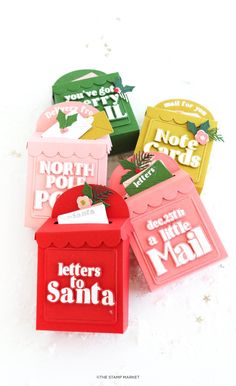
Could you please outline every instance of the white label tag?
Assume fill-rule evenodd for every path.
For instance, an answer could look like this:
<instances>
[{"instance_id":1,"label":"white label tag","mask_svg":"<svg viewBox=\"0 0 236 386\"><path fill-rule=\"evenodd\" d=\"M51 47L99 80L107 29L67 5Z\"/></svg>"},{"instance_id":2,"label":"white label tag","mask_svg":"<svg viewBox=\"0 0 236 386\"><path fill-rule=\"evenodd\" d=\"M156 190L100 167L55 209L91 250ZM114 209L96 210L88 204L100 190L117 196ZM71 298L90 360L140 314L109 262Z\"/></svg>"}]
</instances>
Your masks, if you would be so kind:
<instances>
[{"instance_id":1,"label":"white label tag","mask_svg":"<svg viewBox=\"0 0 236 386\"><path fill-rule=\"evenodd\" d=\"M88 208L82 209L72 212L61 215L58 216L57 221L58 219L58 224L109 224L109 222L106 211L105 205L103 203L99 203L101 204L94 205Z\"/></svg>"},{"instance_id":2,"label":"white label tag","mask_svg":"<svg viewBox=\"0 0 236 386\"><path fill-rule=\"evenodd\" d=\"M78 114L77 119L77 121L72 124L72 125L68 127L67 131L63 132L62 133L59 127L59 123L57 122L50 127L49 129L44 132L43 132L41 136L45 138L57 138L78 139L90 129L94 120L94 117L90 116L90 117L85 118ZM71 111L67 116L72 115L76 112Z\"/></svg>"}]
</instances>

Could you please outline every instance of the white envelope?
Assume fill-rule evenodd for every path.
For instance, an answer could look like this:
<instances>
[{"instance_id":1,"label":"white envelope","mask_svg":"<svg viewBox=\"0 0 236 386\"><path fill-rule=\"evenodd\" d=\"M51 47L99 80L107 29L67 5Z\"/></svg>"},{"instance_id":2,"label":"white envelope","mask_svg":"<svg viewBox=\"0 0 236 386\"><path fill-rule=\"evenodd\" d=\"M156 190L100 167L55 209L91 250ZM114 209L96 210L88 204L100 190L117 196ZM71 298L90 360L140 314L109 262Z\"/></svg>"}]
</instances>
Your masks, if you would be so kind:
<instances>
[{"instance_id":1,"label":"white envelope","mask_svg":"<svg viewBox=\"0 0 236 386\"><path fill-rule=\"evenodd\" d=\"M109 222L106 211L105 205L103 203L99 203L101 204L94 205L88 208L78 210L61 215L59 215L57 219L59 225L60 224L109 224Z\"/></svg>"},{"instance_id":2,"label":"white envelope","mask_svg":"<svg viewBox=\"0 0 236 386\"><path fill-rule=\"evenodd\" d=\"M97 77L97 74L96 74L92 72L91 72L89 73L88 73L85 75L73 80L72 82L74 82L80 80L87 79L95 77Z\"/></svg>"},{"instance_id":3,"label":"white envelope","mask_svg":"<svg viewBox=\"0 0 236 386\"><path fill-rule=\"evenodd\" d=\"M68 131L61 133L59 126L59 123L57 122L44 132L43 132L41 136L45 138L57 138L78 139L88 131L92 126L93 120L94 122L94 117L92 116L84 118L79 114L78 113L77 120L77 121L72 124L72 125L68 127ZM72 115L76 113L75 111L71 111L67 116Z\"/></svg>"}]
</instances>

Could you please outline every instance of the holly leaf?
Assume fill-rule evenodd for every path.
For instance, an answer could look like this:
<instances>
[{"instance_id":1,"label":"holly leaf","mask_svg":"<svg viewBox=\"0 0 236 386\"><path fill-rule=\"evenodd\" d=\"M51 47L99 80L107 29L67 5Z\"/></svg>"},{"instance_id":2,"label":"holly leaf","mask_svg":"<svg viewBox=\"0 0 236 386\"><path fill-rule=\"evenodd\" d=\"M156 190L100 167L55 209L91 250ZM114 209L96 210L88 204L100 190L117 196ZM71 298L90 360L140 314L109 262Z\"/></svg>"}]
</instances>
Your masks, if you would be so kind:
<instances>
[{"instance_id":1,"label":"holly leaf","mask_svg":"<svg viewBox=\"0 0 236 386\"><path fill-rule=\"evenodd\" d=\"M208 130L210 126L209 121L208 119L207 121L203 123L200 125L200 129L206 132L207 134L208 132Z\"/></svg>"},{"instance_id":2,"label":"holly leaf","mask_svg":"<svg viewBox=\"0 0 236 386\"><path fill-rule=\"evenodd\" d=\"M136 167L137 168L135 164L136 163L131 162L127 160L121 160L120 163L124 169L129 169L135 171Z\"/></svg>"},{"instance_id":3,"label":"holly leaf","mask_svg":"<svg viewBox=\"0 0 236 386\"><path fill-rule=\"evenodd\" d=\"M66 118L66 127L72 126L71 125L75 122L76 122L78 114L76 113L72 115L68 115Z\"/></svg>"},{"instance_id":4,"label":"holly leaf","mask_svg":"<svg viewBox=\"0 0 236 386\"><path fill-rule=\"evenodd\" d=\"M68 127L66 125L66 115L62 112L64 111L60 110L58 112L57 119L60 128L64 128Z\"/></svg>"},{"instance_id":5,"label":"holly leaf","mask_svg":"<svg viewBox=\"0 0 236 386\"><path fill-rule=\"evenodd\" d=\"M76 122L78 113L75 114L66 116L66 114L61 110L59 110L58 112L57 119L58 123L59 121L59 125L60 129L69 127L70 126L75 122Z\"/></svg>"},{"instance_id":6,"label":"holly leaf","mask_svg":"<svg viewBox=\"0 0 236 386\"><path fill-rule=\"evenodd\" d=\"M117 86L121 91L123 93L130 92L136 87L134 86L128 86L130 85L123 86L121 77L118 77L115 81L114 83L116 88Z\"/></svg>"},{"instance_id":7,"label":"holly leaf","mask_svg":"<svg viewBox=\"0 0 236 386\"><path fill-rule=\"evenodd\" d=\"M124 86L122 91L125 93L129 92L133 92L132 91L135 87L136 86L131 86L128 85Z\"/></svg>"},{"instance_id":8,"label":"holly leaf","mask_svg":"<svg viewBox=\"0 0 236 386\"><path fill-rule=\"evenodd\" d=\"M121 89L123 88L122 81L120 77L119 77L115 80L114 84L116 88L117 87Z\"/></svg>"},{"instance_id":9,"label":"holly leaf","mask_svg":"<svg viewBox=\"0 0 236 386\"><path fill-rule=\"evenodd\" d=\"M196 134L198 130L195 124L195 123L188 121L187 124L187 129L195 135L196 135Z\"/></svg>"},{"instance_id":10,"label":"holly leaf","mask_svg":"<svg viewBox=\"0 0 236 386\"><path fill-rule=\"evenodd\" d=\"M130 178L136 175L136 172L133 170L130 171L126 173L126 174L121 177L120 183L122 183L129 179Z\"/></svg>"},{"instance_id":11,"label":"holly leaf","mask_svg":"<svg viewBox=\"0 0 236 386\"><path fill-rule=\"evenodd\" d=\"M82 191L83 194L91 199L93 199L93 194L92 187L88 184L86 183L88 182L85 182L84 187Z\"/></svg>"}]
</instances>

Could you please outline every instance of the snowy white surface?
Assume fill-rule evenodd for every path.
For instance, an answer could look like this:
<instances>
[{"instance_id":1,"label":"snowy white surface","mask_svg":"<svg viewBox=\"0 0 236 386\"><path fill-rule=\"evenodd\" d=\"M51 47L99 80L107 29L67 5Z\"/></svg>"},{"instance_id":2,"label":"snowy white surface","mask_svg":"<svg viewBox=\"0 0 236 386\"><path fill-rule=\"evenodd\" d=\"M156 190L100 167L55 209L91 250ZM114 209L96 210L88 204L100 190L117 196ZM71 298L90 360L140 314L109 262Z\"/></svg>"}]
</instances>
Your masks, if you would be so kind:
<instances>
[{"instance_id":1,"label":"snowy white surface","mask_svg":"<svg viewBox=\"0 0 236 386\"><path fill-rule=\"evenodd\" d=\"M0 287L1 299L0 332L0 384L4 386L116 386L212 386L235 386L236 326L235 192L235 85L235 14L232 1L145 1L140 4L130 1L39 1L9 1L2 3L0 31L1 43L0 103L1 113L1 245ZM213 112L225 138L225 144L215 144L202 198L229 253L229 258L153 293L149 293L143 276L135 260L131 261L129 329L124 335L35 332L36 245L33 231L23 227L26 174L26 140L34 130L37 117L51 103L51 85L62 74L80 68L94 68L110 72L119 70L125 83L137 85L130 98L136 115L141 124L146 107L168 98L188 98L203 104ZM140 379L132 380L97 379L98 375L138 375Z\"/></svg>"}]
</instances>

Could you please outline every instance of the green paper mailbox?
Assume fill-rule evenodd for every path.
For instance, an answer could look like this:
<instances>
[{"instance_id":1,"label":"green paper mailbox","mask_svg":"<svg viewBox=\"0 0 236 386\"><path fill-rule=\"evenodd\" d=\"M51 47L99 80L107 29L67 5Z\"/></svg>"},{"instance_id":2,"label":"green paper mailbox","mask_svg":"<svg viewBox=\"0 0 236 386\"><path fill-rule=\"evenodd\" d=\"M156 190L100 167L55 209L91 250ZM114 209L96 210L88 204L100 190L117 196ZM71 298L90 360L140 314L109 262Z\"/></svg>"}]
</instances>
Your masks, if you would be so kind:
<instances>
[{"instance_id":1,"label":"green paper mailbox","mask_svg":"<svg viewBox=\"0 0 236 386\"><path fill-rule=\"evenodd\" d=\"M53 86L53 99L54 103L58 103L68 101L77 101L89 104L101 111L105 111L114 131L111 135L112 145L113 145L112 154L120 153L132 150L135 148L139 133L139 128L128 98L126 92L119 87L121 80L119 73L115 73L107 74L100 71L87 69L89 70L80 70L68 73L57 80ZM133 87L127 87L131 89Z\"/></svg>"}]
</instances>

